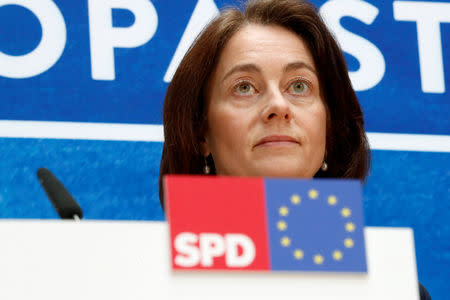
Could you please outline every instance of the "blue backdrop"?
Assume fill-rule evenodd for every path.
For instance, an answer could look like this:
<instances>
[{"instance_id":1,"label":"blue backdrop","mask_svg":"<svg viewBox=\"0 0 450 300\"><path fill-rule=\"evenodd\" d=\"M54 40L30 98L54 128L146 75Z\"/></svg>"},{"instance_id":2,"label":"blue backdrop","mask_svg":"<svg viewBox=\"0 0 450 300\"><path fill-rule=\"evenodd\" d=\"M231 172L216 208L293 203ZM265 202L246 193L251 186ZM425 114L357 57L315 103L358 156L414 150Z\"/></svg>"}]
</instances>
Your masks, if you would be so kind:
<instances>
[{"instance_id":1,"label":"blue backdrop","mask_svg":"<svg viewBox=\"0 0 450 300\"><path fill-rule=\"evenodd\" d=\"M103 6L92 6L93 1L81 0L76 1L46 0L29 8L19 0L0 0L0 129L3 133L9 130L1 120L23 121L161 124L161 108L170 76L170 64L176 64L177 49L182 49L216 10L234 1L192 0L174 1L123 0L121 5L111 8L105 0ZM335 1L318 1L312 1L318 6L344 49L354 85L363 108L368 132L411 134L409 144L421 143L421 136L449 137L450 93L450 3L446 1L383 1L339 0L338 9ZM0 135L0 218L57 218L34 174L41 165L49 168L61 180L80 203L87 219L115 219L164 220L159 204L157 180L162 144L156 136L153 142L70 139L48 139L43 131L40 138ZM450 292L446 282L450 277L450 190L449 149L448 140L444 151L418 152L405 147L399 151L373 150L373 165L370 178L364 189L364 207L367 226L406 226L414 228L419 278L427 287L434 299L444 299ZM114 36L115 29L131 30L137 28L128 42L123 35ZM137 27L142 20L138 10L150 14L145 27ZM41 68L40 72L32 74L33 63ZM112 50L113 60L101 60L108 55ZM48 11L56 16L54 20L46 15ZM43 49L37 58L30 57ZM32 63L27 63L27 54Z\"/></svg>"}]
</instances>

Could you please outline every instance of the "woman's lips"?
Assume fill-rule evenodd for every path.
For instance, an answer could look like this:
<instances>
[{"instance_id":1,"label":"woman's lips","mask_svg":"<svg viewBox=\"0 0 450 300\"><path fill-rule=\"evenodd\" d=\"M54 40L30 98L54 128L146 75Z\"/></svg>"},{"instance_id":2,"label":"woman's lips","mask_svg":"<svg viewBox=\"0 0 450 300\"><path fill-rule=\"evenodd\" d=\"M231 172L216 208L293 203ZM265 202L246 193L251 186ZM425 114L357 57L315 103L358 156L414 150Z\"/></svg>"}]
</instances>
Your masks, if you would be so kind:
<instances>
[{"instance_id":1,"label":"woman's lips","mask_svg":"<svg viewBox=\"0 0 450 300\"><path fill-rule=\"evenodd\" d=\"M299 144L299 142L294 138L290 136L280 135L270 135L272 136L267 136L258 141L255 147L262 146L285 146L295 144Z\"/></svg>"}]
</instances>

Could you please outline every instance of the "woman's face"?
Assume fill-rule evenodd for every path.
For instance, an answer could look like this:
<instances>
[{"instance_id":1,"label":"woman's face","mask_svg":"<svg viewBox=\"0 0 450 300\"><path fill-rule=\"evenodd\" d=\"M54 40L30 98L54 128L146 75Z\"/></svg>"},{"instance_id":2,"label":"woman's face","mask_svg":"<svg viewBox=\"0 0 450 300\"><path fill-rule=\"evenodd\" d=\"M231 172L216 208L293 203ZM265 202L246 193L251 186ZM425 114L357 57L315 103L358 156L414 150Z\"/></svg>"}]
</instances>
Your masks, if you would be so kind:
<instances>
[{"instance_id":1,"label":"woman's face","mask_svg":"<svg viewBox=\"0 0 450 300\"><path fill-rule=\"evenodd\" d=\"M247 25L234 35L225 46L208 86L208 129L205 136L204 151L205 156L212 153L217 175L248 176L300 177L311 178L318 171L324 159L326 138L326 110L320 94L319 83L313 60L304 42L295 34L281 27L265 25Z\"/></svg>"}]
</instances>

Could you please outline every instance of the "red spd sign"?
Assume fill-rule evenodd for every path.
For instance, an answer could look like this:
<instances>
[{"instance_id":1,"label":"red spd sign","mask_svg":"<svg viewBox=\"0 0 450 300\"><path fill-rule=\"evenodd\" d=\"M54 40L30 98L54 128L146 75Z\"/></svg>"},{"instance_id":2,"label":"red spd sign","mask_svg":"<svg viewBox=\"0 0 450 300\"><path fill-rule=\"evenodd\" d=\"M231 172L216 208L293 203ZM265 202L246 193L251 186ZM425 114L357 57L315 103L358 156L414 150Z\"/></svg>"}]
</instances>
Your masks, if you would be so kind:
<instances>
[{"instance_id":1,"label":"red spd sign","mask_svg":"<svg viewBox=\"0 0 450 300\"><path fill-rule=\"evenodd\" d=\"M230 269L261 270L269 270L268 243L267 231L261 229L266 227L266 210L264 206L262 180L253 178L232 179L216 177L211 179L204 176L192 176L188 179L184 176L166 176L165 181L165 188L166 206L170 227L172 259L172 269L197 269L220 270ZM230 189L230 179L236 183ZM245 199L245 201L230 201L230 199Z\"/></svg>"}]
</instances>

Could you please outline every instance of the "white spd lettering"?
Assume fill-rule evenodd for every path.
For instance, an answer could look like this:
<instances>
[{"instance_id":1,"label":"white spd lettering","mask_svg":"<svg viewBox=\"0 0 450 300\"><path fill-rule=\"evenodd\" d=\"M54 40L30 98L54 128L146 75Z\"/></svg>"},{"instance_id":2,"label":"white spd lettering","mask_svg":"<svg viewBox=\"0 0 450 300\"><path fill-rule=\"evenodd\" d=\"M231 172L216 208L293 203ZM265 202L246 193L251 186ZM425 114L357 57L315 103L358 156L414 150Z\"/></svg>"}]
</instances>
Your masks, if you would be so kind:
<instances>
[{"instance_id":1,"label":"white spd lettering","mask_svg":"<svg viewBox=\"0 0 450 300\"><path fill-rule=\"evenodd\" d=\"M214 267L214 259L220 257L225 257L225 263L227 267L235 268L248 266L254 261L256 252L254 243L251 238L243 234L226 234L223 236L216 233L205 233L197 234L186 232L178 234L175 238L174 243L176 254L174 261L175 264L181 267L196 267L194 266L210 267Z\"/></svg>"}]
</instances>

